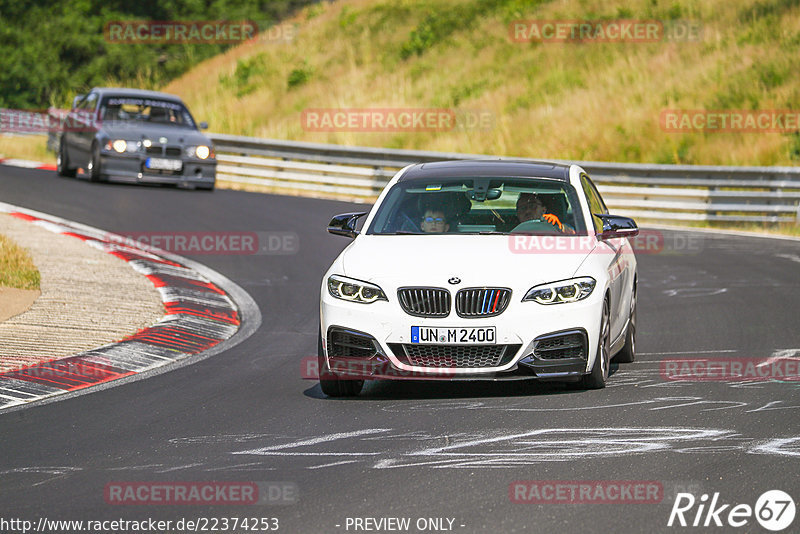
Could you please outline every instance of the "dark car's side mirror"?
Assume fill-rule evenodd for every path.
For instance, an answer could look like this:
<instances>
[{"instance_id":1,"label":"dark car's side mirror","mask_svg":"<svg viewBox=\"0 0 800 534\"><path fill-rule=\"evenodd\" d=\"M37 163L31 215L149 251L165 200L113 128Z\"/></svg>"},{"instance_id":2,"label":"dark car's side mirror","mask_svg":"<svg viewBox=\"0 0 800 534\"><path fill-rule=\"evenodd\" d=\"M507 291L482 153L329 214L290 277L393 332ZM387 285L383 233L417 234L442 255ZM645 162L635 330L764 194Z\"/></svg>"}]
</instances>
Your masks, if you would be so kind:
<instances>
[{"instance_id":1,"label":"dark car's side mirror","mask_svg":"<svg viewBox=\"0 0 800 534\"><path fill-rule=\"evenodd\" d=\"M78 94L80 95L75 96L72 102L72 104L71 109L75 109L77 105L86 95Z\"/></svg>"},{"instance_id":2,"label":"dark car's side mirror","mask_svg":"<svg viewBox=\"0 0 800 534\"><path fill-rule=\"evenodd\" d=\"M204 121L203 121L199 123L199 128L203 130L205 130L209 128L208 122Z\"/></svg>"},{"instance_id":3,"label":"dark car's side mirror","mask_svg":"<svg viewBox=\"0 0 800 534\"><path fill-rule=\"evenodd\" d=\"M366 212L359 213L347 213L334 216L330 222L327 229L329 233L347 237L354 238L359 234L356 230L356 226L358 219L366 214Z\"/></svg>"},{"instance_id":4,"label":"dark car's side mirror","mask_svg":"<svg viewBox=\"0 0 800 534\"><path fill-rule=\"evenodd\" d=\"M602 220L603 224L603 231L597 237L601 240L616 238L635 237L639 232L639 228L632 218L608 214L594 214Z\"/></svg>"}]
</instances>

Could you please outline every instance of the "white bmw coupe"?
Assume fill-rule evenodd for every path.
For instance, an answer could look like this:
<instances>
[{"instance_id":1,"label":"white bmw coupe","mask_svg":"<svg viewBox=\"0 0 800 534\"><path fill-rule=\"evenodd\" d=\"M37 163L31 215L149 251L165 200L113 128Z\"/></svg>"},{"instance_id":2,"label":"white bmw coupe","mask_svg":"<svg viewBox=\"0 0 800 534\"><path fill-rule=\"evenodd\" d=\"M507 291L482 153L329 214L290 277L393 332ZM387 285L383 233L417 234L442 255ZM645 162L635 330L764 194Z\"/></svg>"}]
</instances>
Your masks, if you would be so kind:
<instances>
[{"instance_id":1,"label":"white bmw coupe","mask_svg":"<svg viewBox=\"0 0 800 534\"><path fill-rule=\"evenodd\" d=\"M357 396L367 379L488 380L538 379L569 382L586 389L605 387L612 357L619 362L633 362L635 353L637 266L628 238L639 233L634 220L610 214L594 184L581 166L558 163L506 160L464 160L411 165L398 172L387 185L369 213L349 213L333 217L328 232L354 238L333 263L322 280L318 353L320 387L327 396Z\"/></svg>"}]
</instances>

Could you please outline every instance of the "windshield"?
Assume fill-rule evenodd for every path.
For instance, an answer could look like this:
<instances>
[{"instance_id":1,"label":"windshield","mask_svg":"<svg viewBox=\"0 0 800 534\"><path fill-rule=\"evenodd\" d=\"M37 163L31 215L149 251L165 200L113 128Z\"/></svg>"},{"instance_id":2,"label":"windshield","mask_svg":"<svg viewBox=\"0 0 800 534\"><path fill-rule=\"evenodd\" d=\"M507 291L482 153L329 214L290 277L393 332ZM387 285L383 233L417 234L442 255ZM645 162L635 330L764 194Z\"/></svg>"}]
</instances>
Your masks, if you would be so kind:
<instances>
[{"instance_id":1,"label":"windshield","mask_svg":"<svg viewBox=\"0 0 800 534\"><path fill-rule=\"evenodd\" d=\"M367 233L380 235L395 234L503 234L519 233L539 235L559 234L570 235L587 235L576 192L571 185L560 180L529 178L460 178L402 181L394 185L379 207Z\"/></svg>"},{"instance_id":2,"label":"windshield","mask_svg":"<svg viewBox=\"0 0 800 534\"><path fill-rule=\"evenodd\" d=\"M100 116L104 121L121 122L142 122L176 127L195 128L193 119L184 105L177 102L155 99L128 97L105 97L101 103Z\"/></svg>"}]
</instances>

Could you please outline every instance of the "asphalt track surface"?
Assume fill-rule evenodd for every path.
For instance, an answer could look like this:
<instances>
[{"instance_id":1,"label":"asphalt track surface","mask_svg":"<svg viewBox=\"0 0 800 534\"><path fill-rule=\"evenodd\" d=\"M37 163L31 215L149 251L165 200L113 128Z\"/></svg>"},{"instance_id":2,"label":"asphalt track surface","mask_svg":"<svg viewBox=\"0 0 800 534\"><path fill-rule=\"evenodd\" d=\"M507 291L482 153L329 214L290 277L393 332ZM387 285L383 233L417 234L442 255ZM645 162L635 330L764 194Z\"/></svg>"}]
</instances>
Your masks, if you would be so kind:
<instances>
[{"instance_id":1,"label":"asphalt track surface","mask_svg":"<svg viewBox=\"0 0 800 534\"><path fill-rule=\"evenodd\" d=\"M677 490L720 495L720 503L753 505L765 490L780 489L800 500L800 382L670 382L659 376L660 360L673 357L762 358L800 348L800 242L665 231L666 240L693 240L689 250L639 255L638 362L617 367L606 390L580 392L537 383L459 383L371 382L359 398L348 400L325 399L315 381L301 379L301 360L316 353L318 294L322 274L348 240L324 232L331 215L365 207L346 203L218 190L210 193L161 188L97 184L57 177L53 171L0 168L0 200L116 232L243 231L293 231L299 235L299 253L285 256L188 255L240 284L259 304L264 321L256 334L224 353L161 375L71 399L0 415L0 514L1 518L82 520L278 517L281 532L346 532L347 518L410 517L413 533L417 518L451 518L454 532L669 532L674 530L765 532L752 518L744 528L669 528L667 522ZM110 505L103 498L107 483L125 481L221 481L292 482L300 492L295 504L238 506ZM662 483L664 499L658 504L534 504L509 502L509 485L516 480L642 480ZM800 518L785 532L800 531Z\"/></svg>"}]
</instances>

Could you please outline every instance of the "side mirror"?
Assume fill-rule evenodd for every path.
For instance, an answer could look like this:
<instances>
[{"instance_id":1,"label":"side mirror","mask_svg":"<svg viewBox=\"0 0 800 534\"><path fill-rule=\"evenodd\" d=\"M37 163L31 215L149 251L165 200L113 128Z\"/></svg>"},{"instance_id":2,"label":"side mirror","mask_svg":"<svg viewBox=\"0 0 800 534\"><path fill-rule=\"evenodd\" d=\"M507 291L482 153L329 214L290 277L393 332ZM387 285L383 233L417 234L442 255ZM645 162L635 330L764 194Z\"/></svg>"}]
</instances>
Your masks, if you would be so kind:
<instances>
[{"instance_id":1,"label":"side mirror","mask_svg":"<svg viewBox=\"0 0 800 534\"><path fill-rule=\"evenodd\" d=\"M635 221L631 218L616 215L606 214L594 214L603 221L603 231L597 237L601 240L616 238L633 237L639 234L639 229Z\"/></svg>"},{"instance_id":2,"label":"side mirror","mask_svg":"<svg viewBox=\"0 0 800 534\"><path fill-rule=\"evenodd\" d=\"M199 123L199 128L203 130L205 130L209 128L208 123L205 121L203 121Z\"/></svg>"},{"instance_id":3,"label":"side mirror","mask_svg":"<svg viewBox=\"0 0 800 534\"><path fill-rule=\"evenodd\" d=\"M366 212L360 213L349 213L337 215L333 217L328 226L327 231L331 234L354 238L358 235L358 233L355 228L358 219L366 214Z\"/></svg>"},{"instance_id":4,"label":"side mirror","mask_svg":"<svg viewBox=\"0 0 800 534\"><path fill-rule=\"evenodd\" d=\"M85 96L86 95L79 94L73 98L71 109L75 109L77 105Z\"/></svg>"}]
</instances>

